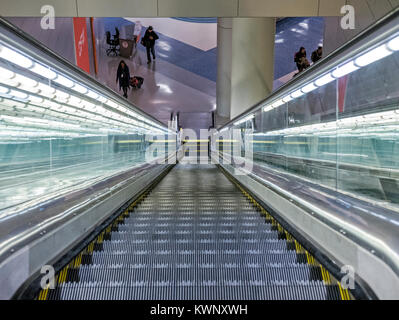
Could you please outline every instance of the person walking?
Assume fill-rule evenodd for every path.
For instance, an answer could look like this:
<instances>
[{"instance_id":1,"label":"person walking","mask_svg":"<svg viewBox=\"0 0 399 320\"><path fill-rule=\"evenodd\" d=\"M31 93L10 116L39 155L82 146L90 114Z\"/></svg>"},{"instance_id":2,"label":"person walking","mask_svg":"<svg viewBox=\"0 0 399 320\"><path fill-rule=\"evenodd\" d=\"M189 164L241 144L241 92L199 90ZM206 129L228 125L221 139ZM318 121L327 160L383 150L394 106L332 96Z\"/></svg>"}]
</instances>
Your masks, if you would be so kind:
<instances>
[{"instance_id":1,"label":"person walking","mask_svg":"<svg viewBox=\"0 0 399 320\"><path fill-rule=\"evenodd\" d=\"M122 95L126 98L128 98L127 93L130 83L130 72L128 67L124 61L122 61L124 60L120 61L117 72L116 82L117 84L119 80L119 90L123 89L124 95Z\"/></svg>"},{"instance_id":2,"label":"person walking","mask_svg":"<svg viewBox=\"0 0 399 320\"><path fill-rule=\"evenodd\" d=\"M155 41L159 39L158 35L154 31L152 26L149 26L144 35L143 40L145 44L147 52L147 63L150 64L151 62L151 53L154 60L156 59L155 54Z\"/></svg>"}]
</instances>

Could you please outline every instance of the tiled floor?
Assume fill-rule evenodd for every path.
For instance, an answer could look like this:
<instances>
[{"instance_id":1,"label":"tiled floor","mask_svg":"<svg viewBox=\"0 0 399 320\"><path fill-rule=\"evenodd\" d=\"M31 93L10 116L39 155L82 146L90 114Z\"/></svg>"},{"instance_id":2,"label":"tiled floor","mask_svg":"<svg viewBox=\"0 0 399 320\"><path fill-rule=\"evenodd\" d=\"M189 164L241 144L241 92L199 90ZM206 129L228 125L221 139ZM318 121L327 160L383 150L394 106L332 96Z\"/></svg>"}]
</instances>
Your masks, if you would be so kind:
<instances>
[{"instance_id":1,"label":"tiled floor","mask_svg":"<svg viewBox=\"0 0 399 320\"><path fill-rule=\"evenodd\" d=\"M173 39L175 39L183 43L201 50L206 51L216 48L217 44L217 19L191 18L125 18L125 19L134 23L138 22L146 28L151 25L163 35Z\"/></svg>"},{"instance_id":2,"label":"tiled floor","mask_svg":"<svg viewBox=\"0 0 399 320\"><path fill-rule=\"evenodd\" d=\"M166 123L170 118L171 113L181 112L181 123L183 127L196 129L207 128L211 125L209 116L202 116L215 110L216 98L216 49L211 52L206 52L169 37L165 36L158 32L160 38L156 46L156 53L157 59L148 65L144 46L138 45L131 59L122 58L129 67L131 75L137 75L145 78L142 89L132 89L128 94L128 100L155 117ZM110 31L113 35L116 26L123 32L123 28L127 20L121 19L108 18L106 19L95 19L96 35L100 44L98 52L99 56L99 79L114 90L119 91L115 82L117 66L121 59L120 57L108 57L105 53L107 46L103 37L106 31ZM208 64L210 55L214 55L213 62Z\"/></svg>"},{"instance_id":3,"label":"tiled floor","mask_svg":"<svg viewBox=\"0 0 399 320\"><path fill-rule=\"evenodd\" d=\"M132 21L120 18L103 18L105 31L110 31L112 34L115 33L115 27L118 27L123 35L124 26L129 25L134 26L133 21L140 20L144 26L150 23L154 26L154 31L159 35L159 39L156 43L156 50L159 58L186 70L216 82L217 72L217 48L215 47L205 51L197 48L203 46L208 48L213 45L216 45L216 41L210 41L210 43L196 43L196 46L189 43L183 37L181 41L163 34L163 30L156 27L158 24L160 28L165 23L164 18L155 18L151 19L145 18L128 18ZM190 29L186 31L191 34L191 38L195 37L196 32L203 29L203 32L209 32L209 28L205 27L200 29L201 25L195 29ZM178 31L170 29L166 33L179 37ZM192 23L181 22L176 20L175 24L188 24L187 29ZM138 48L141 52L145 53L145 48L139 44ZM216 38L216 26L214 29L214 35L208 33L210 37ZM163 22L155 23L153 22L158 19L162 19ZM143 36L147 27L143 27L142 32ZM173 19L166 19L173 23Z\"/></svg>"},{"instance_id":4,"label":"tiled floor","mask_svg":"<svg viewBox=\"0 0 399 320\"><path fill-rule=\"evenodd\" d=\"M323 44L324 34L324 18L320 17L302 17L300 18L286 18L281 20L277 23L276 30L275 53L275 71L274 78L278 79L296 70L296 66L294 62L294 56L301 46L306 47L308 60L310 61L311 54L318 46Z\"/></svg>"}]
</instances>

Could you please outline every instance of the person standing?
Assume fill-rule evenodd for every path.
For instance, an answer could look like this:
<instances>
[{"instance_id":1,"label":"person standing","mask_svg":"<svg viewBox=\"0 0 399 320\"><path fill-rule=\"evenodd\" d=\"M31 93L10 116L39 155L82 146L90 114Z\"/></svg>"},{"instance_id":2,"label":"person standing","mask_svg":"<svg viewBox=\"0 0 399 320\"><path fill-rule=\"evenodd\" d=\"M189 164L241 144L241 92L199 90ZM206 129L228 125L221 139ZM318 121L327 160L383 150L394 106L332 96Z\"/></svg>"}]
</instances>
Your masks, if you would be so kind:
<instances>
[{"instance_id":1,"label":"person standing","mask_svg":"<svg viewBox=\"0 0 399 320\"><path fill-rule=\"evenodd\" d=\"M323 49L320 45L317 50L316 50L312 53L311 58L312 62L315 63L321 59L322 58L323 50Z\"/></svg>"},{"instance_id":2,"label":"person standing","mask_svg":"<svg viewBox=\"0 0 399 320\"><path fill-rule=\"evenodd\" d=\"M124 95L122 95L126 98L128 97L127 95L127 91L129 87L130 83L130 72L128 67L124 61L122 60L119 64L117 72L116 82L117 84L119 80L119 90L123 89Z\"/></svg>"},{"instance_id":3,"label":"person standing","mask_svg":"<svg viewBox=\"0 0 399 320\"><path fill-rule=\"evenodd\" d=\"M155 41L159 39L158 35L154 31L152 26L149 26L144 35L143 40L145 44L147 52L147 56L148 64L151 63L151 53L153 58L155 61L155 48L154 50L155 45Z\"/></svg>"},{"instance_id":4,"label":"person standing","mask_svg":"<svg viewBox=\"0 0 399 320\"><path fill-rule=\"evenodd\" d=\"M301 47L299 51L295 54L294 60L297 66L299 72L302 72L305 68L306 70L306 60L307 62L306 55L307 57L306 49L303 47Z\"/></svg>"}]
</instances>

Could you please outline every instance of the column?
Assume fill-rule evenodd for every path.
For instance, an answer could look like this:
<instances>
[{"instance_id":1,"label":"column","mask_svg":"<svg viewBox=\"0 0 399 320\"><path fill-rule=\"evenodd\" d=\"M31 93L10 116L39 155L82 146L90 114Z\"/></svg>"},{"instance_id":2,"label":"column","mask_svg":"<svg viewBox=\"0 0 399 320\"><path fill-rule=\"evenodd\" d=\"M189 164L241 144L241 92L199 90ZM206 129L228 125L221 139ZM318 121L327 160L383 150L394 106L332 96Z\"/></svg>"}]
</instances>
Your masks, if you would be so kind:
<instances>
[{"instance_id":1,"label":"column","mask_svg":"<svg viewBox=\"0 0 399 320\"><path fill-rule=\"evenodd\" d=\"M274 59L275 23L275 18L223 18L218 20L218 68L217 91L217 114L231 119L240 114L263 99L273 91Z\"/></svg>"}]
</instances>

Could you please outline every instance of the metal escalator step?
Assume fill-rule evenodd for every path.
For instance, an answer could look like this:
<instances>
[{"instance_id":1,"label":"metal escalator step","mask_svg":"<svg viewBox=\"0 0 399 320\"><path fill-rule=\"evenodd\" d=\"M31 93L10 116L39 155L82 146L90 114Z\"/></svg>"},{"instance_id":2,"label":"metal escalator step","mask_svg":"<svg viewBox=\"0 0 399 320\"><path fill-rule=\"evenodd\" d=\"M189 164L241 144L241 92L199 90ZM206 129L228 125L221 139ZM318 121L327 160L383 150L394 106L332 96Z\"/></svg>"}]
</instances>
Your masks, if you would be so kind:
<instances>
[{"instance_id":1,"label":"metal escalator step","mask_svg":"<svg viewBox=\"0 0 399 320\"><path fill-rule=\"evenodd\" d=\"M85 251L81 257L80 265L69 268L65 271L66 278L53 290L49 290L48 300L71 299L110 299L166 300L251 299L255 300L276 299L321 300L342 298L340 288L335 285L325 285L320 267L308 264L308 256L295 245L270 217L266 218L248 198L213 165L178 165L138 202L124 219L111 226L110 230L102 236L101 240L95 241L90 252Z\"/></svg>"},{"instance_id":2,"label":"metal escalator step","mask_svg":"<svg viewBox=\"0 0 399 320\"><path fill-rule=\"evenodd\" d=\"M194 300L238 300L244 297L249 300L324 300L330 298L339 299L339 295L336 294L332 297L329 292L337 292L340 290L335 286L325 286L322 284L299 284L277 285L254 285L253 283L237 284L232 284L224 286L212 285L199 285L193 286L186 283L175 284L168 282L155 282L151 284L145 282L141 282L130 284L109 282L111 283L89 283L75 284L77 283L65 284L59 288L57 293L50 295L49 299L55 298L67 300L83 299L98 300L181 300L187 299Z\"/></svg>"},{"instance_id":3,"label":"metal escalator step","mask_svg":"<svg viewBox=\"0 0 399 320\"><path fill-rule=\"evenodd\" d=\"M229 229L211 228L192 228L188 229L162 228L154 228L153 230L149 229L137 229L113 232L110 239L115 240L145 239L147 238L155 240L155 238L162 237L166 239L174 239L175 236L182 235L187 235L189 239L194 236L209 235L210 238L219 238L222 240L227 237L238 238L244 238L247 236L253 239L278 239L278 232L268 230L240 229L235 230Z\"/></svg>"},{"instance_id":4,"label":"metal escalator step","mask_svg":"<svg viewBox=\"0 0 399 320\"><path fill-rule=\"evenodd\" d=\"M261 249L248 250L249 253L254 254L263 254L263 251L278 250L286 250L286 245L285 241L281 240L259 239L261 241L262 245ZM106 241L101 244L101 250L107 252L122 250L126 252L134 252L132 244L125 240L117 240L113 241ZM186 241L192 239L192 237L186 237L176 237L176 241ZM146 254L156 254L156 253L145 250L142 252L146 252ZM209 238L204 238L201 240L209 240ZM242 241L246 241L248 239L241 239ZM249 243L253 238L247 241ZM234 249L234 244L232 246Z\"/></svg>"},{"instance_id":5,"label":"metal escalator step","mask_svg":"<svg viewBox=\"0 0 399 320\"><path fill-rule=\"evenodd\" d=\"M103 265L112 263L117 264L152 264L157 262L162 263L170 262L170 258L166 255L138 255L134 253L120 251L118 252L96 252L91 256L90 263L81 263L84 264L101 264ZM288 265L291 264L298 264L296 254L292 252L276 251L264 251L263 254L251 255L242 255L237 265L246 266L253 264L262 264L279 263ZM232 258L223 256L215 256L210 262L215 265L231 262ZM196 260L200 262L201 258Z\"/></svg>"},{"instance_id":6,"label":"metal escalator step","mask_svg":"<svg viewBox=\"0 0 399 320\"><path fill-rule=\"evenodd\" d=\"M311 268L304 265L283 265L267 264L261 265L247 264L245 271L239 266L235 266L231 263L217 264L198 264L194 267L195 263L187 264L185 268L172 263L157 263L155 264L127 264L105 265L88 265L80 267L78 275L73 269L73 273L76 278L66 282L100 282L104 280L129 283L152 278L152 281L168 281L172 282L177 281L193 281L194 284L198 281L215 281L221 285L227 281L238 281L242 282L259 281L266 284L277 283L308 282L323 281L320 279L314 279L314 275ZM291 274L296 274L295 280L290 278Z\"/></svg>"}]
</instances>

